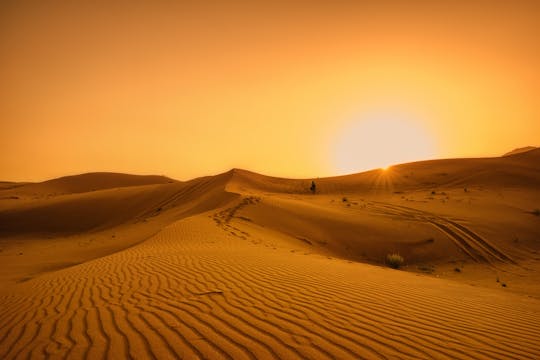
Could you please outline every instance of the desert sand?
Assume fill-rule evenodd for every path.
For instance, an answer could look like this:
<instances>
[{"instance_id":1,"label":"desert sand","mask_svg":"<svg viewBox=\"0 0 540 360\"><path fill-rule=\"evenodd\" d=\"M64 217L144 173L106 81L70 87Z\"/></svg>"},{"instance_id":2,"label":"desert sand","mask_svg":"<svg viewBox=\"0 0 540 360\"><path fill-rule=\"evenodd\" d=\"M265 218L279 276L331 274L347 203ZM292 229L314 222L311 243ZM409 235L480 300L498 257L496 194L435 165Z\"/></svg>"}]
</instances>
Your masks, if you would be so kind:
<instances>
[{"instance_id":1,"label":"desert sand","mask_svg":"<svg viewBox=\"0 0 540 360\"><path fill-rule=\"evenodd\" d=\"M182 182L163 177L99 173L71 176L39 183L0 183L0 358L139 359L155 358L214 359L536 359L540 358L540 162L539 148L494 158L435 160L405 164L348 176L296 180L276 178L236 169L221 174ZM389 253L399 253L405 261L399 270L391 269L384 262ZM312 179L316 184L316 194L309 191Z\"/></svg>"}]
</instances>

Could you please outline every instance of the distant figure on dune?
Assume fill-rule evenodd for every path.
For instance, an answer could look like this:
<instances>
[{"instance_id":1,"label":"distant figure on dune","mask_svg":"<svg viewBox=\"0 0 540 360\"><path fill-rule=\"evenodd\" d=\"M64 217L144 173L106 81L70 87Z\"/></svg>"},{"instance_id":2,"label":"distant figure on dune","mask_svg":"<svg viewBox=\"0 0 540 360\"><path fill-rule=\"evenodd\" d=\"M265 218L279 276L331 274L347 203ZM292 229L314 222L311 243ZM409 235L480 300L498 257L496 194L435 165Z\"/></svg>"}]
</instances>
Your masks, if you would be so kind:
<instances>
[{"instance_id":1,"label":"distant figure on dune","mask_svg":"<svg viewBox=\"0 0 540 360\"><path fill-rule=\"evenodd\" d=\"M314 181L312 181L310 189L313 194L315 194L316 190L316 185Z\"/></svg>"}]
</instances>

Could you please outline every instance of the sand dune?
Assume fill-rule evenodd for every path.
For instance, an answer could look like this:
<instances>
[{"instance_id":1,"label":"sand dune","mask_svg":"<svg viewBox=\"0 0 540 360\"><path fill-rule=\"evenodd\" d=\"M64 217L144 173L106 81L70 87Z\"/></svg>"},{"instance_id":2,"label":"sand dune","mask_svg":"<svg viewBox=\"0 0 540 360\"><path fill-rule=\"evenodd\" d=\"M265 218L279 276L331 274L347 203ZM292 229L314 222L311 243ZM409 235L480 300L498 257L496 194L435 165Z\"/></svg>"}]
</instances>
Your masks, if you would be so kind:
<instances>
[{"instance_id":1,"label":"sand dune","mask_svg":"<svg viewBox=\"0 0 540 360\"><path fill-rule=\"evenodd\" d=\"M177 181L163 176L147 175L149 176L134 175L115 173L97 172L71 176L67 176L38 183L22 183L15 187L13 192L6 192L6 194L11 194L19 196L36 196L34 197L79 193L121 187L171 183ZM16 182L11 184L17 185Z\"/></svg>"},{"instance_id":2,"label":"sand dune","mask_svg":"<svg viewBox=\"0 0 540 360\"><path fill-rule=\"evenodd\" d=\"M504 154L503 156L508 156L526 152L537 149L537 147L531 146L527 146L525 147L517 148L509 152Z\"/></svg>"},{"instance_id":3,"label":"sand dune","mask_svg":"<svg viewBox=\"0 0 540 360\"><path fill-rule=\"evenodd\" d=\"M540 205L540 153L539 149L501 158L440 160L399 165L387 170L316 180L317 194L310 194L311 179L297 180L274 178L237 169L222 174L179 183L163 177L143 178L107 174L65 178L55 183L28 184L0 189L0 254L3 264L0 295L0 358L151 358L268 359L272 358L347 359L435 358L440 359L535 359L540 357L540 242L540 217L534 212ZM404 272L384 267L385 255L397 251L405 258Z\"/></svg>"},{"instance_id":4,"label":"sand dune","mask_svg":"<svg viewBox=\"0 0 540 360\"><path fill-rule=\"evenodd\" d=\"M224 192L226 174L218 176L202 178L183 183L168 181L162 184L138 185L132 181L127 185L112 188L116 183L99 181L103 189L66 194L50 195L50 182L28 185L5 192L10 194L0 207L0 232L10 234L71 233L108 228L128 222L140 221L158 214L172 208L178 213L188 213L207 210L222 203L222 197L228 198L232 195ZM73 178L75 185L62 185L66 188L90 188L91 184L87 182L87 175L80 175L84 179ZM41 189L35 198L28 199L18 198L18 195L27 193L30 186L34 189Z\"/></svg>"}]
</instances>

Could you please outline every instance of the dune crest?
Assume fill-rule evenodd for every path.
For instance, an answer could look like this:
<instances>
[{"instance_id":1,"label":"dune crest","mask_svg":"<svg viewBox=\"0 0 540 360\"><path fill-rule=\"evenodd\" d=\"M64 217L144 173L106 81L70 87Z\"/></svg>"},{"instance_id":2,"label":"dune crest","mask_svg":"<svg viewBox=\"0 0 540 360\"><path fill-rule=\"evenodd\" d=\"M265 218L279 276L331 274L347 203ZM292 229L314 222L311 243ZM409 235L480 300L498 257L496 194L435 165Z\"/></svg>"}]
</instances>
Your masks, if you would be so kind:
<instances>
[{"instance_id":1,"label":"dune crest","mask_svg":"<svg viewBox=\"0 0 540 360\"><path fill-rule=\"evenodd\" d=\"M517 148L509 152L504 154L503 156L509 156L527 152L537 149L537 147L531 146L527 146L525 147Z\"/></svg>"}]
</instances>

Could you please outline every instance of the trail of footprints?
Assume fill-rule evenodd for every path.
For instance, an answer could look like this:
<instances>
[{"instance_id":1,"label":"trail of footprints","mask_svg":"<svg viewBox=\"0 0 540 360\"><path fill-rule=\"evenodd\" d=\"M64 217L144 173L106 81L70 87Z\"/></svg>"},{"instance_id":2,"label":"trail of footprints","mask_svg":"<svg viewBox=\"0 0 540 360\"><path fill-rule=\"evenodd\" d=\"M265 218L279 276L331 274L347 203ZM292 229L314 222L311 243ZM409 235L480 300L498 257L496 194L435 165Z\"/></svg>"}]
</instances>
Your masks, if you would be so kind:
<instances>
[{"instance_id":1,"label":"trail of footprints","mask_svg":"<svg viewBox=\"0 0 540 360\"><path fill-rule=\"evenodd\" d=\"M144 243L121 252L29 281L0 296L0 359L7 359L127 359L387 359L404 358L445 359L466 358L471 359L540 358L540 331L537 312L527 306L497 301L488 302L472 290L457 297L437 290L434 278L423 284L403 284L403 274L397 272L395 277L383 277L377 272L390 270L361 267L343 263L343 267L329 272L323 259L300 257L287 260L280 254L263 249L254 251L254 245L238 237L228 236L218 227L212 225L212 221L227 229L237 209L258 202L256 198L246 198L234 207L216 214L213 220L204 215L178 221Z\"/></svg>"},{"instance_id":2,"label":"trail of footprints","mask_svg":"<svg viewBox=\"0 0 540 360\"><path fill-rule=\"evenodd\" d=\"M243 208L249 205L254 205L260 202L260 198L255 196L249 196L243 198L239 203L234 206L227 208L216 213L212 216L213 220L218 226L230 234L245 240L250 234L236 227L231 224L231 220L235 217L236 213ZM242 219L249 221L246 217Z\"/></svg>"}]
</instances>

